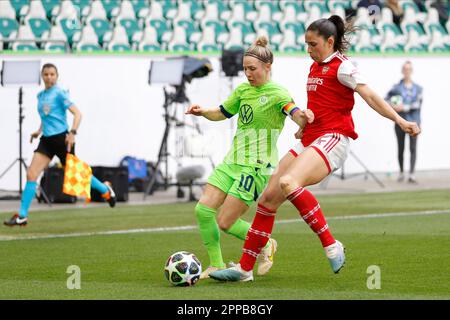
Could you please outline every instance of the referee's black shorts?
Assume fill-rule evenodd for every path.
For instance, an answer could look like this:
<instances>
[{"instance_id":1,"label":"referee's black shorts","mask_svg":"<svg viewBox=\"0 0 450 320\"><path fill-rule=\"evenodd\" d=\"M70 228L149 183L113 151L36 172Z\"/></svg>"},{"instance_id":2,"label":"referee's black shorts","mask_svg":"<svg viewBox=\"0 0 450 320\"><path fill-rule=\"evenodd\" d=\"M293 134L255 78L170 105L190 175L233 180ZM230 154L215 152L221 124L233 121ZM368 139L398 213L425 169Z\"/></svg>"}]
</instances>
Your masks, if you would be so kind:
<instances>
[{"instance_id":1,"label":"referee's black shorts","mask_svg":"<svg viewBox=\"0 0 450 320\"><path fill-rule=\"evenodd\" d=\"M40 139L39 145L35 151L45 155L52 159L56 155L60 160L62 165L64 166L66 162L67 148L65 141L67 132L63 132L63 133L47 137L43 136ZM75 143L71 149L71 154L75 154Z\"/></svg>"}]
</instances>

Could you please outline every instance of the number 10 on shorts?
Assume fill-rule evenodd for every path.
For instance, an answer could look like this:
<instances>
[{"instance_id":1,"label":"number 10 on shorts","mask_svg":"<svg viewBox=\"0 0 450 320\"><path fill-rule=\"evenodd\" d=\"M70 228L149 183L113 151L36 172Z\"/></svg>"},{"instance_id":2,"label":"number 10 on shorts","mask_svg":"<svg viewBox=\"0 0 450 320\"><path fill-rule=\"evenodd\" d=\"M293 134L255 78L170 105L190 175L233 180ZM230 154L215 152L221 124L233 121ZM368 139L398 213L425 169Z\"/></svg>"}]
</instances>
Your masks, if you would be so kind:
<instances>
[{"instance_id":1,"label":"number 10 on shorts","mask_svg":"<svg viewBox=\"0 0 450 320\"><path fill-rule=\"evenodd\" d=\"M247 175L241 174L241 180L240 178L239 188L243 187L245 191L249 192L250 191L254 181L254 177L250 175Z\"/></svg>"}]
</instances>

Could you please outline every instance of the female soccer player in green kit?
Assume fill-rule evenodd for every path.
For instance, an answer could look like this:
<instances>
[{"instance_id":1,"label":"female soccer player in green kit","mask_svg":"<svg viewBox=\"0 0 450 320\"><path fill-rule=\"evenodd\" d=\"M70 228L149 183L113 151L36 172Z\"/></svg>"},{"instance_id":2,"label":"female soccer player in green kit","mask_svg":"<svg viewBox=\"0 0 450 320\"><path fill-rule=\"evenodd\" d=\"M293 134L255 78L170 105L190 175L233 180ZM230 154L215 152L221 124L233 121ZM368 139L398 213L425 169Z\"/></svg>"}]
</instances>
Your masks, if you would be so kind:
<instances>
[{"instance_id":1,"label":"female soccer player in green kit","mask_svg":"<svg viewBox=\"0 0 450 320\"><path fill-rule=\"evenodd\" d=\"M210 260L210 265L202 274L200 279L208 278L210 273L226 267L222 256L220 244L220 229L244 241L251 224L240 218L263 191L270 177L271 168L275 168L278 163L277 139L283 127L287 115L302 128L313 121L314 117L313 113L308 110L303 111L298 108L287 90L281 86L271 81L270 77L273 60L273 52L269 49L267 37L258 37L255 43L246 50L243 61L243 68L248 81L239 85L220 107L204 108L198 105L191 105L185 113L197 116L202 116L211 121L217 121L224 120L238 114L238 127L230 150L221 164L217 166L209 178L195 210L202 240L207 249ZM272 266L277 244L274 239L270 239L258 257L258 275L265 275Z\"/></svg>"}]
</instances>

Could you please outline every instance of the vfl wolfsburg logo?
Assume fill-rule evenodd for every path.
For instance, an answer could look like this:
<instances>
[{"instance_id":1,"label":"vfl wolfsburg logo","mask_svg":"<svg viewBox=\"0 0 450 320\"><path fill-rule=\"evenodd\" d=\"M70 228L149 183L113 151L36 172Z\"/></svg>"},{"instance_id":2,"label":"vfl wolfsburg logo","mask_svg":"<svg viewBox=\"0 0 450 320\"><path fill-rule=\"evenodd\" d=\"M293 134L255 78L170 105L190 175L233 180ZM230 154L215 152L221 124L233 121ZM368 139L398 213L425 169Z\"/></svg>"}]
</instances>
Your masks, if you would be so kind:
<instances>
[{"instance_id":1,"label":"vfl wolfsburg logo","mask_svg":"<svg viewBox=\"0 0 450 320\"><path fill-rule=\"evenodd\" d=\"M247 104L245 104L241 106L240 110L240 114L241 122L244 124L249 124L253 119L253 110L251 106Z\"/></svg>"},{"instance_id":2,"label":"vfl wolfsburg logo","mask_svg":"<svg viewBox=\"0 0 450 320\"><path fill-rule=\"evenodd\" d=\"M259 103L262 105L266 104L268 101L268 100L267 96L261 96L259 99Z\"/></svg>"}]
</instances>

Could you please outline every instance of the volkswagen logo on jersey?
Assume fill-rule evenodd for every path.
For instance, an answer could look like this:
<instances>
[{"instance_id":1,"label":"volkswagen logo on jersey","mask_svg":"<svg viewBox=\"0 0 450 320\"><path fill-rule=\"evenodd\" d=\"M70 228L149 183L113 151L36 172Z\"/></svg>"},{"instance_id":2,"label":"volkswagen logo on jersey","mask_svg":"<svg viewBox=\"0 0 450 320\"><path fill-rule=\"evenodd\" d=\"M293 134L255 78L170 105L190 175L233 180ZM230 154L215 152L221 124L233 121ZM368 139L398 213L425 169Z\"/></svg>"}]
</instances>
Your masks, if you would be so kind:
<instances>
[{"instance_id":1,"label":"volkswagen logo on jersey","mask_svg":"<svg viewBox=\"0 0 450 320\"><path fill-rule=\"evenodd\" d=\"M245 104L241 106L240 111L240 118L242 123L244 124L248 124L253 121L253 110L251 106L247 104Z\"/></svg>"},{"instance_id":2,"label":"volkswagen logo on jersey","mask_svg":"<svg viewBox=\"0 0 450 320\"><path fill-rule=\"evenodd\" d=\"M266 104L268 101L268 100L267 96L261 96L259 99L259 103L262 105Z\"/></svg>"}]
</instances>

